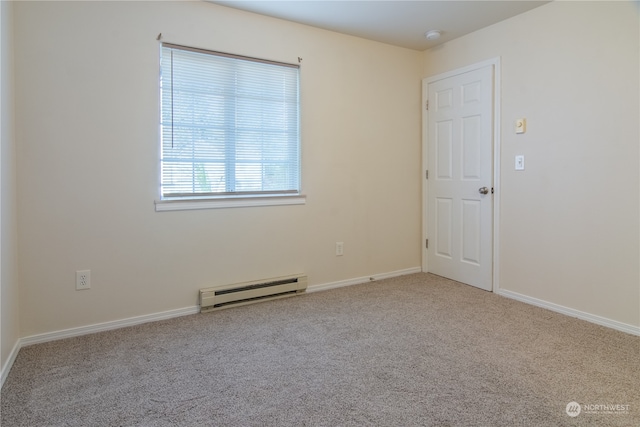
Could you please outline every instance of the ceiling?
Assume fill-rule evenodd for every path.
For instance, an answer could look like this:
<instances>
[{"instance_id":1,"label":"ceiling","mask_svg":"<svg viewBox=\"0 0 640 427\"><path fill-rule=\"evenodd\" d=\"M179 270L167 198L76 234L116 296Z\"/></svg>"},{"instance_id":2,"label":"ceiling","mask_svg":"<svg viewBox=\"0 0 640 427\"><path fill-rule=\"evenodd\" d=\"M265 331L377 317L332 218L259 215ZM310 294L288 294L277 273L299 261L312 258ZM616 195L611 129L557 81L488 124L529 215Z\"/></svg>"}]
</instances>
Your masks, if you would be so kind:
<instances>
[{"instance_id":1,"label":"ceiling","mask_svg":"<svg viewBox=\"0 0 640 427\"><path fill-rule=\"evenodd\" d=\"M234 0L226 1L208 0L214 3L260 14L270 16L393 45L421 51L488 26L547 3L549 1L505 0L494 1L482 0L461 1L455 0L415 0L411 1L391 0ZM441 30L442 34L439 40L430 41L425 38L425 32L431 30Z\"/></svg>"}]
</instances>

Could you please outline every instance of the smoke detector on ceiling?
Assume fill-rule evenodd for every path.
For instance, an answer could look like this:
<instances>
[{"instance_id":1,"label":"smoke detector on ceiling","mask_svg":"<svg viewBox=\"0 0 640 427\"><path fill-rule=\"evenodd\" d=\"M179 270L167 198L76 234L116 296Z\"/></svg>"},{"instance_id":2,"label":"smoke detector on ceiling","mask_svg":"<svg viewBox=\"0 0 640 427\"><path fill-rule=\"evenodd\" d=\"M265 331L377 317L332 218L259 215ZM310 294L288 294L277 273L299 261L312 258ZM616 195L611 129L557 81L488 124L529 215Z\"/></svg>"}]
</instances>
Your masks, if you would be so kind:
<instances>
[{"instance_id":1,"label":"smoke detector on ceiling","mask_svg":"<svg viewBox=\"0 0 640 427\"><path fill-rule=\"evenodd\" d=\"M425 32L425 38L430 41L439 39L442 33L442 31L440 30L432 30Z\"/></svg>"}]
</instances>

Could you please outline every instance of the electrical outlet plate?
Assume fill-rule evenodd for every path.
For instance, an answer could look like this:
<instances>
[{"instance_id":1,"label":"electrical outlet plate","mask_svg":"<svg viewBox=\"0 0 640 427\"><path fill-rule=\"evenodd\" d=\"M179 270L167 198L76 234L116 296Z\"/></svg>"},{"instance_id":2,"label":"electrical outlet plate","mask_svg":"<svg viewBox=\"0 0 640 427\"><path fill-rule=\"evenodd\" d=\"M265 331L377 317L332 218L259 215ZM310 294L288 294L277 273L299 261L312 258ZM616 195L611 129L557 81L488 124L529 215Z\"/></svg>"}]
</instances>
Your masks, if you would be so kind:
<instances>
[{"instance_id":1,"label":"electrical outlet plate","mask_svg":"<svg viewBox=\"0 0 640 427\"><path fill-rule=\"evenodd\" d=\"M340 256L344 255L344 243L342 242L336 242L336 256Z\"/></svg>"},{"instance_id":2,"label":"electrical outlet plate","mask_svg":"<svg viewBox=\"0 0 640 427\"><path fill-rule=\"evenodd\" d=\"M86 290L91 288L90 277L90 270L78 270L80 271L76 271L76 290Z\"/></svg>"}]
</instances>

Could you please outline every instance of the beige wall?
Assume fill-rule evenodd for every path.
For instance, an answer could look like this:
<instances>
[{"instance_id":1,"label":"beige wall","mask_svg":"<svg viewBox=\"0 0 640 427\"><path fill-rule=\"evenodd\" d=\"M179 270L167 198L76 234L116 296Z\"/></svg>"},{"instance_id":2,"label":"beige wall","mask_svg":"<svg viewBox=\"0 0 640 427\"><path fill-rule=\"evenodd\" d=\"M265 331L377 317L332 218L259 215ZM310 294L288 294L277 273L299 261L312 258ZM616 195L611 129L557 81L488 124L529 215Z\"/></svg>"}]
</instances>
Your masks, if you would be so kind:
<instances>
[{"instance_id":1,"label":"beige wall","mask_svg":"<svg viewBox=\"0 0 640 427\"><path fill-rule=\"evenodd\" d=\"M430 76L499 56L502 62L501 163L501 182L499 278L502 289L631 325L640 326L639 227L639 74L639 9L633 2L554 2L425 52L424 76ZM513 122L519 117L527 117L527 134L515 135ZM526 171L514 172L515 154L526 155Z\"/></svg>"},{"instance_id":2,"label":"beige wall","mask_svg":"<svg viewBox=\"0 0 640 427\"><path fill-rule=\"evenodd\" d=\"M21 306L21 336L26 336L196 305L198 288L304 271L312 284L321 284L420 266L420 89L422 53L373 42L199 2L21 2L15 5L16 116L18 151ZM288 62L303 58L301 75L303 182L307 205L155 213L154 201L158 196L158 33L169 42ZM75 291L75 270L91 268L92 290ZM335 257L335 241L344 241L345 256Z\"/></svg>"},{"instance_id":3,"label":"beige wall","mask_svg":"<svg viewBox=\"0 0 640 427\"><path fill-rule=\"evenodd\" d=\"M199 287L304 271L315 285L419 266L421 242L420 79L498 56L502 58L502 107L500 288L632 325L640 325L639 246L638 11L629 3L555 2L423 53L399 48L199 2L22 2L14 4L16 117L19 268L6 278L6 265L15 264L16 218L5 201L16 197L15 185L5 194L5 152L13 150L13 137L5 138L6 93L3 89L2 302L2 363L17 337L17 280L20 276L20 337L196 305ZM307 205L156 213L152 202L158 198L158 43L158 32L166 41L289 62L303 58L301 77L303 182ZM92 290L75 292L74 273L81 268L92 270ZM528 133L516 137L511 128L517 117L528 119ZM526 154L526 172L513 172L513 155ZM345 241L345 256L334 257L334 242Z\"/></svg>"},{"instance_id":4,"label":"beige wall","mask_svg":"<svg viewBox=\"0 0 640 427\"><path fill-rule=\"evenodd\" d=\"M19 299L17 268L17 245L16 186L15 145L13 119L13 58L11 46L12 42L12 6L11 2L1 1L0 6L0 128L0 186L0 306L0 365L4 369L9 359L11 351L17 343L19 338L19 319L18 315Z\"/></svg>"}]
</instances>

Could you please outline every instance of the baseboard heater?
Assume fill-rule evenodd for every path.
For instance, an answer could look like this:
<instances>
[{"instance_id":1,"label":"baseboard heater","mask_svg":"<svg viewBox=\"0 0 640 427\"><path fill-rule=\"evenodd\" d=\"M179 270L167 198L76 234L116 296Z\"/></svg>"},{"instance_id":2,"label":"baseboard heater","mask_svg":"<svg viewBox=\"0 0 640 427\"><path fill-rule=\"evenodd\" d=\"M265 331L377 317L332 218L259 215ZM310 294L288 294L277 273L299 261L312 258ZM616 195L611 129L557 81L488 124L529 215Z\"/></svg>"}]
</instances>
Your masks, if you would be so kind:
<instances>
[{"instance_id":1,"label":"baseboard heater","mask_svg":"<svg viewBox=\"0 0 640 427\"><path fill-rule=\"evenodd\" d=\"M235 284L216 287L206 288L200 290L200 312L202 313L224 308L239 306L259 301L269 300L291 296L305 292L307 285L307 278L304 274L287 276Z\"/></svg>"}]
</instances>

